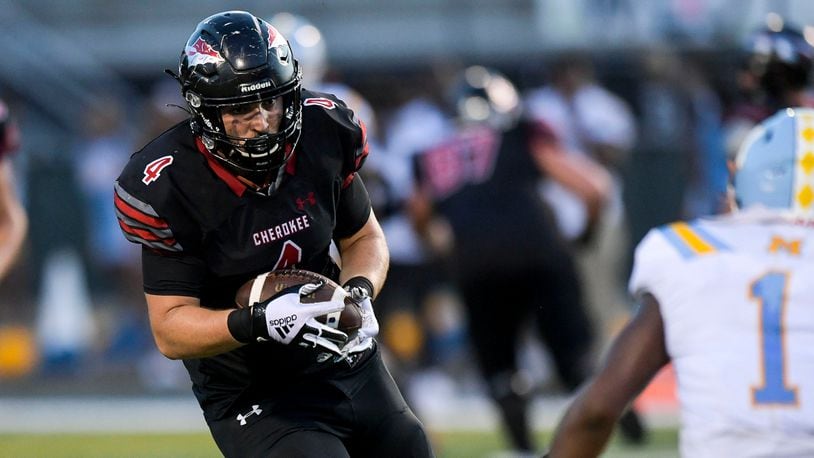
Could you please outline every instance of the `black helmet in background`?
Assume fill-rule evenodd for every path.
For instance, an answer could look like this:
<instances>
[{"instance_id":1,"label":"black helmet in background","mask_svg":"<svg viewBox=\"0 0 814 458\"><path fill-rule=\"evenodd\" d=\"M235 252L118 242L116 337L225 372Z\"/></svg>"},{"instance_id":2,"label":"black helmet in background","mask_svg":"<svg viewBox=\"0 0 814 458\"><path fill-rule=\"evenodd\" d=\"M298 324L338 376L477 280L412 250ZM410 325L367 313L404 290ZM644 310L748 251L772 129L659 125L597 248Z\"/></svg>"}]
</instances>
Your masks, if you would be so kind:
<instances>
[{"instance_id":1,"label":"black helmet in background","mask_svg":"<svg viewBox=\"0 0 814 458\"><path fill-rule=\"evenodd\" d=\"M762 90L770 97L776 100L782 99L785 92L803 89L809 84L814 60L814 48L800 31L781 22L773 27L768 27L758 30L749 37L747 44L747 63L749 72L756 78Z\"/></svg>"},{"instance_id":2,"label":"black helmet in background","mask_svg":"<svg viewBox=\"0 0 814 458\"><path fill-rule=\"evenodd\" d=\"M468 67L461 72L452 84L449 90L448 96L452 109L452 113L461 124L485 123L498 130L506 130L514 126L519 119L521 112L520 97L513 83L498 71L482 66L475 65Z\"/></svg>"},{"instance_id":3,"label":"black helmet in background","mask_svg":"<svg viewBox=\"0 0 814 458\"><path fill-rule=\"evenodd\" d=\"M237 172L254 174L275 172L288 160L299 138L301 127L301 106L300 99L301 77L299 67L286 38L267 22L249 13L241 11L227 11L205 18L198 26L187 42L180 59L179 76L183 95L193 116L193 131L202 138L204 145L216 156ZM227 136L222 122L221 111L224 107L271 100L279 96L283 102L284 116L278 132L251 138Z\"/></svg>"}]
</instances>

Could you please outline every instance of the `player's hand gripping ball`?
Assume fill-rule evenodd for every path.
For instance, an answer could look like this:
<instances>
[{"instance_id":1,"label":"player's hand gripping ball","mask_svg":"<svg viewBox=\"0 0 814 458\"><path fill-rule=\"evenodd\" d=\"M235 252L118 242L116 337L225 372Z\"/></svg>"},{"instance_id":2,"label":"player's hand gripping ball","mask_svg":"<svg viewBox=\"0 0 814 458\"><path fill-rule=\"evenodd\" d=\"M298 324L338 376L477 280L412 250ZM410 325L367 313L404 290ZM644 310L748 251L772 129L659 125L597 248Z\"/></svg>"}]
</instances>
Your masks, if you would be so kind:
<instances>
[{"instance_id":1,"label":"player's hand gripping ball","mask_svg":"<svg viewBox=\"0 0 814 458\"><path fill-rule=\"evenodd\" d=\"M316 320L347 334L349 341L355 337L362 324L362 314L360 308L345 291L342 287L329 278L317 273L304 270L290 269L285 269L261 274L245 283L238 290L235 297L237 307L244 308L254 304L266 301L284 290L308 284L321 285L308 295L301 297L300 301L303 305L331 301L336 294L342 294L345 306L343 310L318 316ZM268 307L274 307L275 301L269 301Z\"/></svg>"}]
</instances>

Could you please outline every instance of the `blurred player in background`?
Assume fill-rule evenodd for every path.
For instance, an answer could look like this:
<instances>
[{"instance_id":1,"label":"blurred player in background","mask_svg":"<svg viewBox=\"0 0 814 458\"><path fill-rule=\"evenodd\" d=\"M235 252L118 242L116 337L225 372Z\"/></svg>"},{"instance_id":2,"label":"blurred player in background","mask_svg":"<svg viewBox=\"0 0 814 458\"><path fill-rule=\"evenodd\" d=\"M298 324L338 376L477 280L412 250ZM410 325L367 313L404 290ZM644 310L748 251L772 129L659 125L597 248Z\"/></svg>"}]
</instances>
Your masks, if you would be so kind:
<instances>
[{"instance_id":1,"label":"blurred player in background","mask_svg":"<svg viewBox=\"0 0 814 458\"><path fill-rule=\"evenodd\" d=\"M144 284L151 327L158 348L170 359L183 359L213 438L225 456L325 456L418 457L433 456L424 429L407 405L385 367L375 340L379 327L371 303L384 284L388 262L387 248L364 184L357 174L368 153L364 123L336 96L301 88L301 71L286 38L264 20L244 11L227 11L202 20L185 45L177 76L191 115L133 155L115 185L115 204L125 238L142 245ZM247 308L233 309L236 289L261 272L295 267L321 273L344 285L365 313L358 337L353 338L316 320L320 316L343 309L343 301L301 303L309 288L286 292ZM335 247L341 259L331 255Z\"/></svg>"},{"instance_id":2,"label":"blurred player in background","mask_svg":"<svg viewBox=\"0 0 814 458\"><path fill-rule=\"evenodd\" d=\"M784 109L752 130L737 156L733 182L737 211L728 215L665 226L652 230L638 247L630 288L641 304L639 311L615 341L600 373L583 388L562 419L552 443L550 457L596 457L602 452L611 434L615 420L661 368L672 360L677 374L681 413L680 451L685 457L791 457L814 456L814 384L814 282L814 169L812 165L814 145L814 109Z\"/></svg>"},{"instance_id":3,"label":"blurred player in background","mask_svg":"<svg viewBox=\"0 0 814 458\"><path fill-rule=\"evenodd\" d=\"M4 278L20 253L27 232L28 222L27 214L22 206L15 187L15 180L10 157L20 146L20 137L18 128L5 102L0 99L0 278Z\"/></svg>"},{"instance_id":4,"label":"blurred player in background","mask_svg":"<svg viewBox=\"0 0 814 458\"><path fill-rule=\"evenodd\" d=\"M814 107L814 94L810 91L811 78L814 62L814 46L799 29L784 22L783 18L773 12L767 16L767 26L752 33L748 38L744 51L743 66L737 74L737 84L742 99L732 109L726 120L726 147L728 159L731 163L750 129L782 108L789 107Z\"/></svg>"},{"instance_id":5,"label":"blurred player in background","mask_svg":"<svg viewBox=\"0 0 814 458\"><path fill-rule=\"evenodd\" d=\"M524 331L532 326L550 350L560 379L569 390L577 386L591 373L593 350L593 329L584 307L581 288L570 246L561 235L551 210L539 196L537 186L541 173L560 182L594 207L600 207L610 178L599 169L587 167L586 163L538 142L540 125L521 120L522 109L517 91L509 80L494 70L479 66L465 68L452 86L450 98L459 127L455 135L428 149L416 158L421 191L435 206L435 210L448 225L452 236L446 250L468 313L469 335L490 394L498 405L513 448L521 452L534 452L528 416L528 406L535 386L517 362L517 349Z\"/></svg>"},{"instance_id":6,"label":"blurred player in background","mask_svg":"<svg viewBox=\"0 0 814 458\"><path fill-rule=\"evenodd\" d=\"M636 140L636 123L631 110L626 102L601 84L596 76L594 65L587 54L570 51L557 56L550 64L550 83L528 91L523 97L530 117L545 126L547 134L540 137L540 142L545 142L593 168L603 168L611 178L600 205L586 205L586 201L555 180L544 178L541 187L543 196L548 202L564 235L575 244L577 262L592 318L597 321L600 341L604 343L618 328L618 323L629 316L629 305L624 294L624 280L620 274L628 251L627 226L622 198L622 172Z\"/></svg>"}]
</instances>

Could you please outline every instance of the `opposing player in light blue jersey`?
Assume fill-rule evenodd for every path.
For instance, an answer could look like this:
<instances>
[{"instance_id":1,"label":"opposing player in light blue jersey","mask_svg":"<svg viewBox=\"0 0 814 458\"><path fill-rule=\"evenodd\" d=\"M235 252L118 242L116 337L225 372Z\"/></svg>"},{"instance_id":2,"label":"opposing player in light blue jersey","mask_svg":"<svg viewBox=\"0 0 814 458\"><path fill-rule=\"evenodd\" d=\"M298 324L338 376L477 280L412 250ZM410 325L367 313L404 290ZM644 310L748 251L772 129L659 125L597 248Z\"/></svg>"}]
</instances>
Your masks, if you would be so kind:
<instances>
[{"instance_id":1,"label":"opposing player in light blue jersey","mask_svg":"<svg viewBox=\"0 0 814 458\"><path fill-rule=\"evenodd\" d=\"M728 215L653 228L637 248L630 289L641 305L636 315L616 339L600 372L583 387L561 421L551 445L550 457L595 457L605 448L617 418L662 367L672 360L677 374L681 416L680 450L683 457L814 457L814 109L784 109L754 128L738 153L733 183L738 211Z\"/></svg>"}]
</instances>

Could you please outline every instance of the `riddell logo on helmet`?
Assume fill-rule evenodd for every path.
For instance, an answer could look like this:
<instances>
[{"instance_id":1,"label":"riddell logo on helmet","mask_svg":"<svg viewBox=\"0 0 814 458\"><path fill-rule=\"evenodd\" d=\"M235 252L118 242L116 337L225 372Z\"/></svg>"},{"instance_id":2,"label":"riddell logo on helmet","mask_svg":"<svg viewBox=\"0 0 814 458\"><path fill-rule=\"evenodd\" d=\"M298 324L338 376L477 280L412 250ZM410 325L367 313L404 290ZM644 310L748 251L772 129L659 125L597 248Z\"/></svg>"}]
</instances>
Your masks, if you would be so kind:
<instances>
[{"instance_id":1,"label":"riddell logo on helmet","mask_svg":"<svg viewBox=\"0 0 814 458\"><path fill-rule=\"evenodd\" d=\"M242 93L251 92L267 88L272 86L272 81L265 81L248 85L241 85L240 90Z\"/></svg>"},{"instance_id":2,"label":"riddell logo on helmet","mask_svg":"<svg viewBox=\"0 0 814 458\"><path fill-rule=\"evenodd\" d=\"M297 320L297 316L296 314L292 314L292 315L285 317L277 319L274 319L269 321L269 325L274 326L281 326L292 323Z\"/></svg>"}]
</instances>

